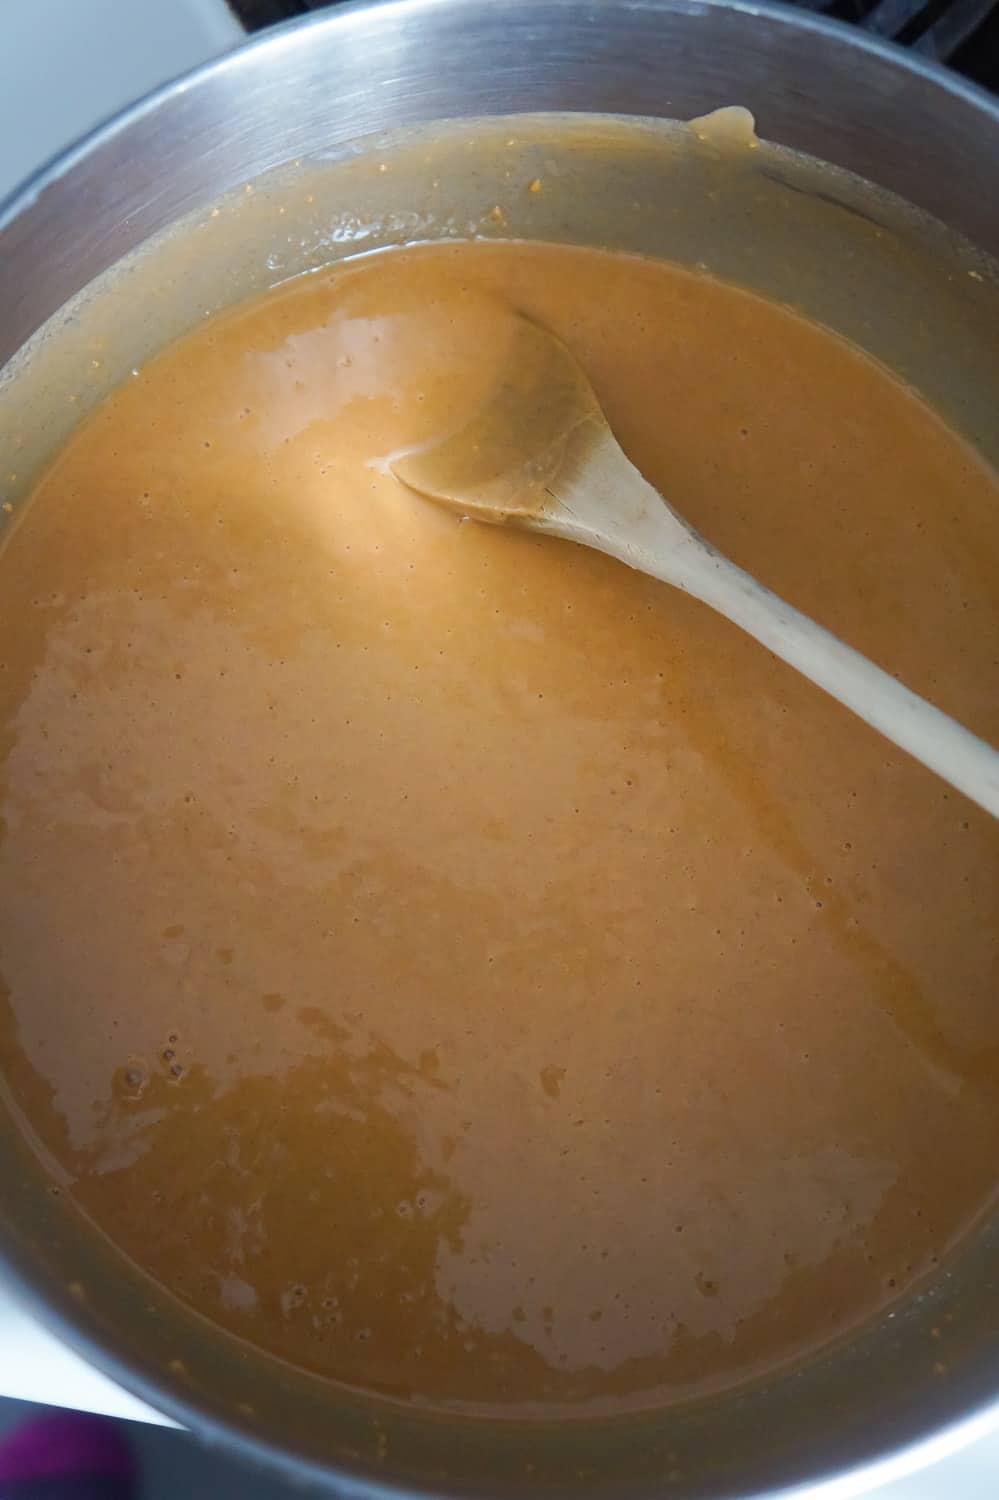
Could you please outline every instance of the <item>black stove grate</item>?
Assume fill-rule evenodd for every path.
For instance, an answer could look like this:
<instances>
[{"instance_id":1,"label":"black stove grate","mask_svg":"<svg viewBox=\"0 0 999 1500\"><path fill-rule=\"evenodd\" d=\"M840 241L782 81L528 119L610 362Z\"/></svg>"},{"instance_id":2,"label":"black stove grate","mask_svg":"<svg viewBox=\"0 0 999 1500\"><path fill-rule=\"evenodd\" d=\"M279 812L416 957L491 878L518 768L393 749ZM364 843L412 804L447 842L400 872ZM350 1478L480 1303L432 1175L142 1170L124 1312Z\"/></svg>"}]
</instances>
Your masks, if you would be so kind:
<instances>
[{"instance_id":1,"label":"black stove grate","mask_svg":"<svg viewBox=\"0 0 999 1500\"><path fill-rule=\"evenodd\" d=\"M978 32L996 8L995 0L793 0L800 7L824 13L841 20L854 23L880 37L893 40L937 61L950 61L962 46Z\"/></svg>"},{"instance_id":2,"label":"black stove grate","mask_svg":"<svg viewBox=\"0 0 999 1500\"><path fill-rule=\"evenodd\" d=\"M999 0L790 0L800 8L825 13L908 47L931 60L951 66L999 94ZM335 0L228 0L231 7L250 31L339 2Z\"/></svg>"}]
</instances>

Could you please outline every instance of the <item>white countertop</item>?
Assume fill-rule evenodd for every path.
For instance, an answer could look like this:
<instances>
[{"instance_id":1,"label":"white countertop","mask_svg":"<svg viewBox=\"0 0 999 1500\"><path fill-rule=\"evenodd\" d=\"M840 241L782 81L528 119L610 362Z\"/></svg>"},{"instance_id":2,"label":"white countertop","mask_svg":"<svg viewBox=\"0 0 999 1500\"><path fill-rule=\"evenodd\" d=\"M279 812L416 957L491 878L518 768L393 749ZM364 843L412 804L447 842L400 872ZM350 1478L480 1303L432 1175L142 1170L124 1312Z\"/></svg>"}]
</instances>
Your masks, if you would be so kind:
<instances>
[{"instance_id":1,"label":"white countertop","mask_svg":"<svg viewBox=\"0 0 999 1500\"><path fill-rule=\"evenodd\" d=\"M47 158L119 108L160 83L237 44L244 34L223 0L0 0L0 200ZM167 1420L104 1377L43 1329L0 1289L0 1395L156 1422ZM878 1489L878 1500L999 1500L999 1431L917 1474Z\"/></svg>"},{"instance_id":2,"label":"white countertop","mask_svg":"<svg viewBox=\"0 0 999 1500\"><path fill-rule=\"evenodd\" d=\"M70 1407L117 1417L175 1425L103 1376L43 1328L0 1288L0 1394L25 1401Z\"/></svg>"},{"instance_id":3,"label":"white countertop","mask_svg":"<svg viewBox=\"0 0 999 1500\"><path fill-rule=\"evenodd\" d=\"M153 88L238 43L245 33L222 0L63 0L0 0L0 200L43 162L120 108Z\"/></svg>"}]
</instances>

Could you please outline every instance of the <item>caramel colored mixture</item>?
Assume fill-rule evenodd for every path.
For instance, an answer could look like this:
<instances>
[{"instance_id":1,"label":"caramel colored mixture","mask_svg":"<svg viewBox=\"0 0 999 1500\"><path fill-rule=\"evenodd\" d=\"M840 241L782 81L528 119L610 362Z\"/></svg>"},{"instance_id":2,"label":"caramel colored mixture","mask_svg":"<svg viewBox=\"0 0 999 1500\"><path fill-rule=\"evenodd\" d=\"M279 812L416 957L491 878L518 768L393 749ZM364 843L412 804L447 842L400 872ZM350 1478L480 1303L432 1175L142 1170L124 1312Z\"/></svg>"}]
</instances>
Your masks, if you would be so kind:
<instances>
[{"instance_id":1,"label":"caramel colored mixture","mask_svg":"<svg viewBox=\"0 0 999 1500\"><path fill-rule=\"evenodd\" d=\"M462 419L489 381L497 294L553 328L580 357L627 453L692 522L739 563L984 735L999 740L999 483L911 392L825 331L744 293L666 265L576 248L493 243L423 247L343 265L241 307L164 352L87 421L45 476L0 559L6 629L0 676L0 1065L6 1091L63 1190L110 1240L179 1297L243 1339L345 1383L436 1403L516 1410L638 1407L731 1385L801 1357L878 1312L930 1269L988 1208L999 1153L998 840L990 821L705 607L582 548L461 520L401 487L386 457Z\"/></svg>"}]
</instances>

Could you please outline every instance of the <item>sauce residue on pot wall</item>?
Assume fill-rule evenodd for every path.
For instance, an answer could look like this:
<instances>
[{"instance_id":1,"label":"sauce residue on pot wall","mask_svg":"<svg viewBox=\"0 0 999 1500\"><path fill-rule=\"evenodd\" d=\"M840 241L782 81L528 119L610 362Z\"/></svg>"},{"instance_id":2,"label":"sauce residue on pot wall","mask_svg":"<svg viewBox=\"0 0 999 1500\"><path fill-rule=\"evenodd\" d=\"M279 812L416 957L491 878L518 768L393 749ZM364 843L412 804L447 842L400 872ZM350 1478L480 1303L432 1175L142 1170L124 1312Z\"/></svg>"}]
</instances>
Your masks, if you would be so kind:
<instances>
[{"instance_id":1,"label":"sauce residue on pot wall","mask_svg":"<svg viewBox=\"0 0 999 1500\"><path fill-rule=\"evenodd\" d=\"M0 1058L5 1086L77 1206L149 1274L229 1330L302 1366L363 1387L455 1405L637 1406L734 1384L815 1349L884 1307L930 1269L988 1205L999 1141L995 826L723 621L689 600L583 550L459 521L403 490L378 459L460 415L488 380L496 293L552 327L580 356L628 454L706 535L765 581L984 734L998 735L996 478L908 390L829 334L749 295L663 264L568 247L464 244L395 252L290 285L205 327L161 355L87 421L45 477L0 560L10 633L1 656ZM471 341L451 317L456 297L479 319Z\"/></svg>"}]
</instances>

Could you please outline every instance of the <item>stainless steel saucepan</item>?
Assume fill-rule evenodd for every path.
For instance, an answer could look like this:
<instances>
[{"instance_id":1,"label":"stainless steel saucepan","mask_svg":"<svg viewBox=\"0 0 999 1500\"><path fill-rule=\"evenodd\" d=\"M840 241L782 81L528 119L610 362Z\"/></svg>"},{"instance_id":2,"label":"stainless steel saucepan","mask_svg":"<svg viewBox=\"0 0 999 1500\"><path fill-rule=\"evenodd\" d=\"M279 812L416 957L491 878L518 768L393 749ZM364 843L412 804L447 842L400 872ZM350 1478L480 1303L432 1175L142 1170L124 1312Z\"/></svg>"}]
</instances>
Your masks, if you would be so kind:
<instances>
[{"instance_id":1,"label":"stainless steel saucepan","mask_svg":"<svg viewBox=\"0 0 999 1500\"><path fill-rule=\"evenodd\" d=\"M0 498L16 504L30 476L88 404L166 339L249 291L346 254L415 239L483 233L577 240L675 257L797 305L858 342L915 384L994 460L999 456L999 106L957 77L808 13L753 4L673 0L382 0L276 30L129 110L39 175L0 214ZM515 1422L427 1409L332 1386L244 1346L184 1309L78 1222L17 1129L16 1104L0 1095L0 1251L6 1274L45 1322L114 1378L202 1436L344 1495L393 1490L504 1497L537 1492L716 1500L782 1492L845 1497L941 1454L999 1423L999 1227L988 1223L920 1293L856 1337L767 1382L673 1409L620 1417ZM748 106L765 141L750 174L725 178L711 148L656 122L691 118L728 103ZM543 168L548 191L532 203L509 188Z\"/></svg>"}]
</instances>

